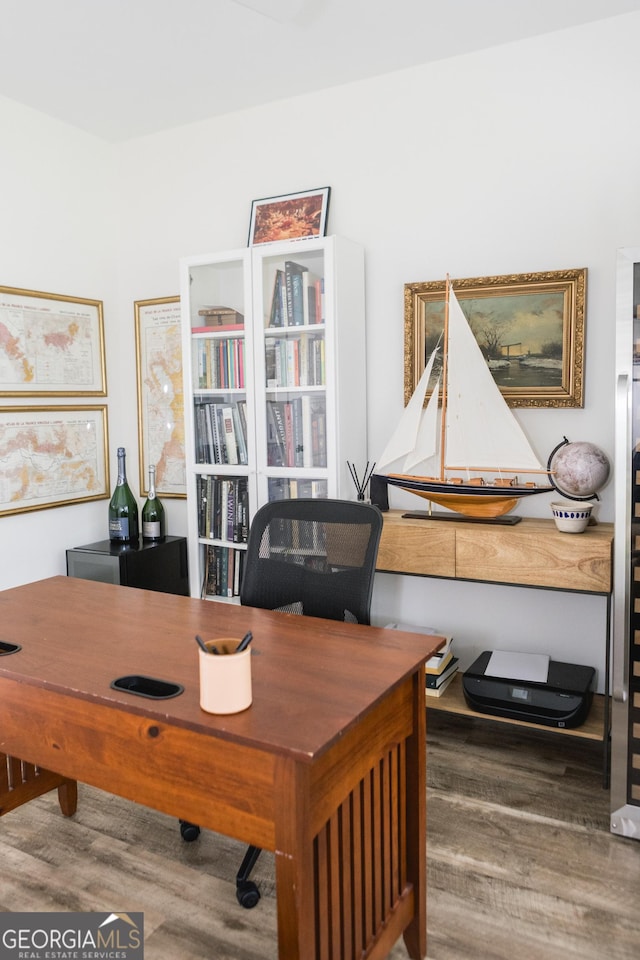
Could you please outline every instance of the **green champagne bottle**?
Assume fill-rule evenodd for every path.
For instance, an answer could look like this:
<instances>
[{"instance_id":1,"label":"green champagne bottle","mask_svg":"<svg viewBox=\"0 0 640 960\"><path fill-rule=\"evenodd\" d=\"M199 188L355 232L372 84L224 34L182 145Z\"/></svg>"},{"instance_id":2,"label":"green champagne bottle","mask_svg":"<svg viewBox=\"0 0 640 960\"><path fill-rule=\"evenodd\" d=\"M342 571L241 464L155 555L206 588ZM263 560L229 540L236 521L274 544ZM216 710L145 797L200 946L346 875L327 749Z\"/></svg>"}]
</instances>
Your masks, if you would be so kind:
<instances>
[{"instance_id":1,"label":"green champagne bottle","mask_svg":"<svg viewBox=\"0 0 640 960\"><path fill-rule=\"evenodd\" d=\"M126 475L125 448L119 446L117 450L118 464L118 474L116 487L109 505L109 536L112 541L123 542L139 542L138 506L128 484Z\"/></svg>"},{"instance_id":2,"label":"green champagne bottle","mask_svg":"<svg viewBox=\"0 0 640 960\"><path fill-rule=\"evenodd\" d=\"M142 532L144 540L163 540L165 536L165 517L163 505L157 495L156 488L156 467L152 465L149 468L149 481L148 496L142 511Z\"/></svg>"}]
</instances>

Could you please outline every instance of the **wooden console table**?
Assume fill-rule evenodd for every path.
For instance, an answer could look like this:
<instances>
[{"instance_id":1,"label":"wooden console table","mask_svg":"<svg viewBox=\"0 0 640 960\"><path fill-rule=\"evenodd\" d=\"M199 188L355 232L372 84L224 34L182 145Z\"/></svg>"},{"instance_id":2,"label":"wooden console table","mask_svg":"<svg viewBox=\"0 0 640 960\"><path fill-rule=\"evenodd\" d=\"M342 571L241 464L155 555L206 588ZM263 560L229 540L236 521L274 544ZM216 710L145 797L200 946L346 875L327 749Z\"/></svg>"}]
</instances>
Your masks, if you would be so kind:
<instances>
[{"instance_id":1,"label":"wooden console table","mask_svg":"<svg viewBox=\"0 0 640 960\"><path fill-rule=\"evenodd\" d=\"M485 524L453 520L410 519L403 516L406 511L390 510L385 513L377 564L377 571L600 595L606 599L605 675L605 695L595 695L589 718L581 727L570 729L546 727L541 729L604 741L605 782L608 782L610 721L610 659L613 523L603 523L588 527L584 533L575 536L558 532L553 520L525 518L513 526ZM427 698L428 708L483 717L467 707L458 677L441 698ZM523 722L493 716L489 719L515 723Z\"/></svg>"}]
</instances>

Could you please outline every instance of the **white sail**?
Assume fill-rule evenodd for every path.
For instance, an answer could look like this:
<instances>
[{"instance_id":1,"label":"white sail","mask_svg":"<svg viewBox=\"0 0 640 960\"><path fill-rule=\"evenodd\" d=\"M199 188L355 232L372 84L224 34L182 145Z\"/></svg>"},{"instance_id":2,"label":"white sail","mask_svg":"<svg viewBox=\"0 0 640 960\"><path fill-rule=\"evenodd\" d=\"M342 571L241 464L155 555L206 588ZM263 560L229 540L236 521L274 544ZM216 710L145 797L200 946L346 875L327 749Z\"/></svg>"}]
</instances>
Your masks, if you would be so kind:
<instances>
[{"instance_id":1,"label":"white sail","mask_svg":"<svg viewBox=\"0 0 640 960\"><path fill-rule=\"evenodd\" d=\"M445 469L475 473L485 470L499 474L501 470L508 474L544 471L543 467L499 390L452 288L449 290L448 343L444 345L447 353L447 400L445 422ZM423 476L438 476L440 472L439 442L440 438L439 380L425 409L424 402L437 350L432 354L398 425L376 466L379 472L393 468L396 472L419 474Z\"/></svg>"},{"instance_id":2,"label":"white sail","mask_svg":"<svg viewBox=\"0 0 640 960\"><path fill-rule=\"evenodd\" d=\"M448 358L448 382L446 420L446 466L482 468L497 471L501 469L525 472L532 470L539 471L543 468L497 386L455 295L450 288Z\"/></svg>"},{"instance_id":3,"label":"white sail","mask_svg":"<svg viewBox=\"0 0 640 960\"><path fill-rule=\"evenodd\" d=\"M403 412L400 420L394 432L376 465L379 472L403 458L409 457L415 453L421 431L421 424L425 412L423 408L424 400L435 357L434 351L409 402ZM435 446L417 457L417 462L435 454Z\"/></svg>"},{"instance_id":4,"label":"white sail","mask_svg":"<svg viewBox=\"0 0 640 960\"><path fill-rule=\"evenodd\" d=\"M413 472L425 476L437 476L440 468L438 452L439 399L440 378L438 378L420 421L415 447L405 460L403 466L403 473Z\"/></svg>"}]
</instances>

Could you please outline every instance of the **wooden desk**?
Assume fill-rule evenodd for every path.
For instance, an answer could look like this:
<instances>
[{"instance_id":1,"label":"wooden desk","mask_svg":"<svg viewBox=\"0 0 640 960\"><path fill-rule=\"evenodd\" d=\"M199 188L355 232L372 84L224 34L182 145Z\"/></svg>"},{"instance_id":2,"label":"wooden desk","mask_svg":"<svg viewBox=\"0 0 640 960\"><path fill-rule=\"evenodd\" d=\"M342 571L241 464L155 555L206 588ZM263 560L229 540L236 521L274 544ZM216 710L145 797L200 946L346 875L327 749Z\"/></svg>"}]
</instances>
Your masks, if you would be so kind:
<instances>
[{"instance_id":1,"label":"wooden desk","mask_svg":"<svg viewBox=\"0 0 640 960\"><path fill-rule=\"evenodd\" d=\"M0 751L275 852L279 954L284 960L385 957L401 934L414 960L426 955L426 785L424 663L441 639L271 612L57 576L0 593L0 620L5 638L22 645L22 651L0 659ZM253 630L253 705L245 712L227 717L210 716L199 709L196 632L205 637L240 634ZM185 691L173 699L155 701L111 689L111 680L133 673L182 683Z\"/></svg>"},{"instance_id":2,"label":"wooden desk","mask_svg":"<svg viewBox=\"0 0 640 960\"><path fill-rule=\"evenodd\" d=\"M405 511L391 510L385 513L376 569L380 571L430 577L446 578L602 595L606 599L605 664L605 696L595 696L590 718L583 726L568 730L545 728L560 733L604 741L604 781L608 784L610 724L610 658L613 524L605 523L589 526L583 534L569 535L558 531L553 520L525 518L513 526L506 526L451 520L410 519L402 516ZM427 698L427 708L484 716L467 708L459 684L455 682L441 698Z\"/></svg>"}]
</instances>

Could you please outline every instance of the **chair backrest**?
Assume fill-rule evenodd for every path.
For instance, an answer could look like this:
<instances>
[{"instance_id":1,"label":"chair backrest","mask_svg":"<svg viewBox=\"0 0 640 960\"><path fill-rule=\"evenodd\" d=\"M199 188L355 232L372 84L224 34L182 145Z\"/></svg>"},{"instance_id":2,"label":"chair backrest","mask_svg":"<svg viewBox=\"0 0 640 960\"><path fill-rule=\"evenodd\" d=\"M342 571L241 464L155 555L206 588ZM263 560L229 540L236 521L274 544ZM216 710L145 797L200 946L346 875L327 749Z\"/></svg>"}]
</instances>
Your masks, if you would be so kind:
<instances>
[{"instance_id":1,"label":"chair backrest","mask_svg":"<svg viewBox=\"0 0 640 960\"><path fill-rule=\"evenodd\" d=\"M382 515L377 507L355 501L302 498L269 502L258 510L251 524L240 594L241 604L338 620L369 624L373 579L382 527Z\"/></svg>"}]
</instances>

